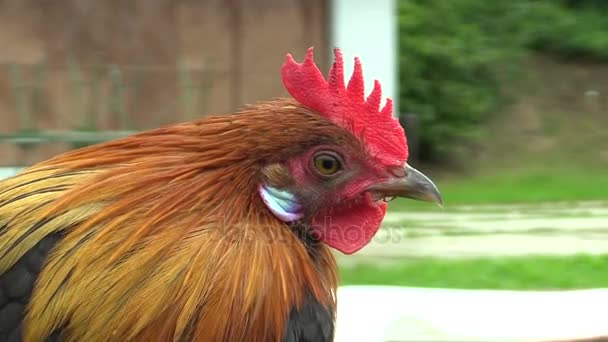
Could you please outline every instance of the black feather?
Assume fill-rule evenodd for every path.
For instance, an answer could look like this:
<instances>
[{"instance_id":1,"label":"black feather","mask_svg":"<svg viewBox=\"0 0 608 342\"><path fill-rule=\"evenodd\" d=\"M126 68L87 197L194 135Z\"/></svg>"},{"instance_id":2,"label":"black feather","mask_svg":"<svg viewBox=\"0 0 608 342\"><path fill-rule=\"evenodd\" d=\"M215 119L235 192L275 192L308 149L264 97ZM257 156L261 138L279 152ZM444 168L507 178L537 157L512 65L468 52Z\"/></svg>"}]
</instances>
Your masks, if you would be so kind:
<instances>
[{"instance_id":1,"label":"black feather","mask_svg":"<svg viewBox=\"0 0 608 342\"><path fill-rule=\"evenodd\" d=\"M41 270L43 264L49 253L61 237L60 232L46 237L24 255L9 269L4 273L0 275L0 342L16 342L21 341L21 325L25 315L25 309L30 299L35 282ZM51 341L57 340L58 336L52 336L48 339Z\"/></svg>"},{"instance_id":2,"label":"black feather","mask_svg":"<svg viewBox=\"0 0 608 342\"><path fill-rule=\"evenodd\" d=\"M333 341L334 333L334 316L330 309L322 305L310 294L305 300L300 310L293 309L288 320L285 333L284 342L329 342Z\"/></svg>"}]
</instances>

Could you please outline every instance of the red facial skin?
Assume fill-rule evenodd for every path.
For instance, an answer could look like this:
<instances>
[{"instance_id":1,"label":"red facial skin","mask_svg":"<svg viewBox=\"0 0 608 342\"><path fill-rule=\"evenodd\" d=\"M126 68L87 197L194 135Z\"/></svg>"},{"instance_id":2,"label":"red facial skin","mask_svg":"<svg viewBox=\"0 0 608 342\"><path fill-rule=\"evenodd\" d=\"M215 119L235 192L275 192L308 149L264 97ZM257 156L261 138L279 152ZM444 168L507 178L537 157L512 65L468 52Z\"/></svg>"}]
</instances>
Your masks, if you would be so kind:
<instances>
[{"instance_id":1,"label":"red facial skin","mask_svg":"<svg viewBox=\"0 0 608 342\"><path fill-rule=\"evenodd\" d=\"M355 253L369 243L378 230L386 212L387 204L383 201L374 200L366 190L371 185L385 181L392 176L386 171L400 165L381 165L369 156L356 154L340 146L319 146L289 161L288 166L295 184L292 189L307 210L306 216L310 221L312 228L322 241L345 254ZM332 152L340 156L342 167L341 171L330 177L321 175L316 169L313 162L314 156L321 152Z\"/></svg>"},{"instance_id":2,"label":"red facial skin","mask_svg":"<svg viewBox=\"0 0 608 342\"><path fill-rule=\"evenodd\" d=\"M378 230L386 212L386 203L376 202L365 190L368 186L386 180L393 167L404 167L408 157L407 141L403 129L392 113L392 101L388 98L385 105L381 108L382 92L380 83L376 80L370 94L365 98L363 74L361 62L356 57L353 73L347 85L344 78L343 56L339 49L334 50L335 58L326 79L314 62L313 48L309 48L303 62L297 62L288 54L281 70L282 80L287 90L294 99L346 130L359 139L365 147L365 153L341 150L345 147L329 147L330 151L340 154L344 160L342 176L336 176L337 181L328 181L315 174L312 159L316 149L292 160L289 165L295 184L293 191L308 211L306 216L310 221L312 227L328 245L346 254L351 254L359 250L367 244Z\"/></svg>"}]
</instances>

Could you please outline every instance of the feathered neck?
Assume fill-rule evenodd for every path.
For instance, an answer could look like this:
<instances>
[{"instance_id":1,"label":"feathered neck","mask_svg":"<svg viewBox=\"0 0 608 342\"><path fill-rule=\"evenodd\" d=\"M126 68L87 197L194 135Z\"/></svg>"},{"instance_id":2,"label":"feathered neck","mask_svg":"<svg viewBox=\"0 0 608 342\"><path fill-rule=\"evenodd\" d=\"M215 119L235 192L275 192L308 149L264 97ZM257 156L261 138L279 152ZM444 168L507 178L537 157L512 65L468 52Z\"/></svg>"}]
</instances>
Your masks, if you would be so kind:
<instances>
[{"instance_id":1,"label":"feathered neck","mask_svg":"<svg viewBox=\"0 0 608 342\"><path fill-rule=\"evenodd\" d=\"M306 293L311 293L323 305L335 308L336 268L331 252L323 244L315 247L316 260L311 259L310 252L294 232L272 216L258 198L256 189L261 179L260 169L265 163L277 161L323 139L335 139L343 134L339 128L290 101L277 101L252 107L236 115L213 117L191 123L164 128L116 141L71 152L42 163L1 184L0 203L11 202L0 210L0 222L8 211L24 217L5 231L0 243L0 251L8 251L0 259L0 272L4 271L45 236L61 231L64 237L54 250L38 280L26 321L25 340L42 340L59 327L65 327L67 340L94 340L108 335L120 340L165 341L192 338L199 341L238 340L264 341L281 339L289 310L299 306ZM269 112L281 115L281 120L268 119ZM37 205L27 205L27 201L36 201Z\"/></svg>"}]
</instances>

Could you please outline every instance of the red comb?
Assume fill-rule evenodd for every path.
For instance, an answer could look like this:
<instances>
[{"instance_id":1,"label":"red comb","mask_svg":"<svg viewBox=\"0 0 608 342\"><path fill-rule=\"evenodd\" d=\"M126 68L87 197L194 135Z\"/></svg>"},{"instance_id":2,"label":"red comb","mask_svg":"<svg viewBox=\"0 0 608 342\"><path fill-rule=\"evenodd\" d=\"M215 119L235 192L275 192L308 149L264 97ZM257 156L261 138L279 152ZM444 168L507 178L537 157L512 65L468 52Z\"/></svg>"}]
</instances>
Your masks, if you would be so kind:
<instances>
[{"instance_id":1,"label":"red comb","mask_svg":"<svg viewBox=\"0 0 608 342\"><path fill-rule=\"evenodd\" d=\"M321 72L314 62L313 53L313 48L309 48L303 63L297 63L289 53L281 70L283 82L287 90L294 99L317 112L334 123L350 131L355 135L363 140L369 151L384 163L392 165L406 163L408 156L408 149L405 134L397 119L392 114L392 101L389 97L384 106L380 111L380 104L382 95L380 83L376 80L372 91L368 97L364 99L364 83L361 63L359 59L355 58L354 72L346 88L344 83L343 56L339 49L334 49L335 59L326 81Z\"/></svg>"}]
</instances>

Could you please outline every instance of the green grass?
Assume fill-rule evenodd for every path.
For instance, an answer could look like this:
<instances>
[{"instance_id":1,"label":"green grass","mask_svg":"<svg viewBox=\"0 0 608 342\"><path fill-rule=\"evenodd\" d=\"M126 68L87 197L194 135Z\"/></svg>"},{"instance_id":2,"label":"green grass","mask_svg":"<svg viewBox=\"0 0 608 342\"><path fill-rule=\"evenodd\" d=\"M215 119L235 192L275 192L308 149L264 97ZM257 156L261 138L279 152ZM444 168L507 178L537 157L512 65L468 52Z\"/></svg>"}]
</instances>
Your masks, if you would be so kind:
<instances>
[{"instance_id":1,"label":"green grass","mask_svg":"<svg viewBox=\"0 0 608 342\"><path fill-rule=\"evenodd\" d=\"M341 285L388 285L441 288L484 289L511 289L515 290L548 289L568 289L608 287L608 255L601 256L577 255L575 256L539 256L457 260L428 258L405 260L397 264L378 266L367 265L345 266L340 268Z\"/></svg>"},{"instance_id":2,"label":"green grass","mask_svg":"<svg viewBox=\"0 0 608 342\"><path fill-rule=\"evenodd\" d=\"M556 201L608 200L608 172L601 168L584 169L575 167L562 167L558 169L535 169L489 174L468 178L436 180L437 185L442 193L446 210L452 205L465 204L485 204L534 203ZM434 205L427 203L422 203L404 199L397 199L389 204L389 210L406 210L410 209L437 210Z\"/></svg>"}]
</instances>

